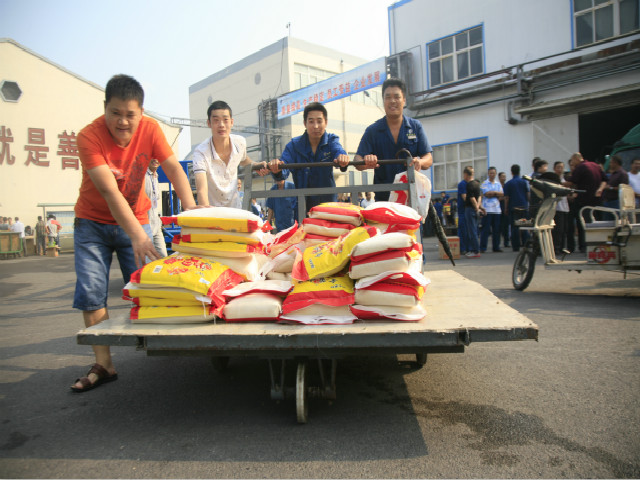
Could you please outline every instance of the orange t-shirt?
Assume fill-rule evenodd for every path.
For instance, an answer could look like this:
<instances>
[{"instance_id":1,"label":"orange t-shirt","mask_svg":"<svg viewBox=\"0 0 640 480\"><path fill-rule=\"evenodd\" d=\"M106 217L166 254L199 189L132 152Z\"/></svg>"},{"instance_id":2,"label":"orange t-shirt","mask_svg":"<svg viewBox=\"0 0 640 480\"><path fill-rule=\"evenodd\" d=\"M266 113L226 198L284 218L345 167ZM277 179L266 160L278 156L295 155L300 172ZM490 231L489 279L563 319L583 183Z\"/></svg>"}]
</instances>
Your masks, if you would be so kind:
<instances>
[{"instance_id":1,"label":"orange t-shirt","mask_svg":"<svg viewBox=\"0 0 640 480\"><path fill-rule=\"evenodd\" d=\"M161 163L171 156L173 152L157 122L151 118L143 116L136 131L127 147L121 147L115 144L107 128L104 114L80 131L77 138L79 156L83 169L83 175L75 210L75 216L105 224L117 224L105 200L95 186L86 170L102 165L108 165L117 180L118 188L127 201L138 221L142 224L149 224L148 213L151 203L144 191L146 173L151 159L158 159Z\"/></svg>"}]
</instances>

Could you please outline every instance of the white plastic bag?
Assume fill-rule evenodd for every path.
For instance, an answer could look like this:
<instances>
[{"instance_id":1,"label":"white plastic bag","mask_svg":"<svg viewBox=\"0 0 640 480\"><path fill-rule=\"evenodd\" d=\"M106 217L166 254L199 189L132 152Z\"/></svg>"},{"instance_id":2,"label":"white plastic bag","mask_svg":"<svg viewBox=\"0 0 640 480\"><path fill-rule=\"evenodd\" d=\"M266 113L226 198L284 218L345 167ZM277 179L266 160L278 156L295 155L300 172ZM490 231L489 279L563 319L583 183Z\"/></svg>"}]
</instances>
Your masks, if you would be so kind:
<instances>
[{"instance_id":1,"label":"white plastic bag","mask_svg":"<svg viewBox=\"0 0 640 480\"><path fill-rule=\"evenodd\" d=\"M416 171L415 174L415 184L417 196L417 205L411 206L421 215L423 223L428 214L429 204L431 200L431 183L428 177L420 172ZM388 201L408 205L408 191L403 190L401 191L391 191ZM407 171L396 174L394 179L394 183L408 183Z\"/></svg>"}]
</instances>

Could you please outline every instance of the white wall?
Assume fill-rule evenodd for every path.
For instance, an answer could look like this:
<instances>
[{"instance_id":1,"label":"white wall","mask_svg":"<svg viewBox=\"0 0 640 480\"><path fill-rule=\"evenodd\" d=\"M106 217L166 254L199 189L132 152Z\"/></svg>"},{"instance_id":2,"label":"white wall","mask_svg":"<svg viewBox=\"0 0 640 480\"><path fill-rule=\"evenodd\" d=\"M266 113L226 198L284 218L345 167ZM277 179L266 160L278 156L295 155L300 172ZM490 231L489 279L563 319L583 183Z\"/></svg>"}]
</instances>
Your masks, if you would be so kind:
<instances>
[{"instance_id":1,"label":"white wall","mask_svg":"<svg viewBox=\"0 0 640 480\"><path fill-rule=\"evenodd\" d=\"M62 168L63 155L58 153L60 144L58 136L65 132L78 134L83 127L104 113L104 90L99 86L80 78L14 43L0 41L0 80L16 81L23 92L18 102L6 102L0 98L0 127L11 130L13 142L8 144L15 161L11 164L5 160L0 166L0 216L18 216L24 224L34 226L38 215L43 215L42 208L37 207L38 203L76 203L81 179L81 166L77 169ZM45 145L48 149L42 163L49 162L48 166L32 164L27 165L28 153L24 148L28 143L28 128L45 129ZM159 122L169 142L177 135L178 129ZM64 207L52 207L51 210L72 211L74 206ZM174 150L178 154L177 141Z\"/></svg>"}]
</instances>

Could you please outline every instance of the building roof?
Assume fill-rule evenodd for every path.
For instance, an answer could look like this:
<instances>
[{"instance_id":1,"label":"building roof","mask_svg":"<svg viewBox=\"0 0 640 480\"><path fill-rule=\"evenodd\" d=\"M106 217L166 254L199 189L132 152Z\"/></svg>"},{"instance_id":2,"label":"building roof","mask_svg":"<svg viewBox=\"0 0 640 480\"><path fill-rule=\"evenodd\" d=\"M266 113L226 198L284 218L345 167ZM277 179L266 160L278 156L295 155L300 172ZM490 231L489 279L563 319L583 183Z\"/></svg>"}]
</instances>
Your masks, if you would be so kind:
<instances>
[{"instance_id":1,"label":"building roof","mask_svg":"<svg viewBox=\"0 0 640 480\"><path fill-rule=\"evenodd\" d=\"M362 58L358 57L292 37L284 37L272 44L265 47L233 64L197 82L189 87L189 94L193 93L204 88L212 83L219 81L267 57L280 52L284 49L289 47L303 50L306 52L331 57L337 57L342 59L351 64L359 65L368 61Z\"/></svg>"}]
</instances>

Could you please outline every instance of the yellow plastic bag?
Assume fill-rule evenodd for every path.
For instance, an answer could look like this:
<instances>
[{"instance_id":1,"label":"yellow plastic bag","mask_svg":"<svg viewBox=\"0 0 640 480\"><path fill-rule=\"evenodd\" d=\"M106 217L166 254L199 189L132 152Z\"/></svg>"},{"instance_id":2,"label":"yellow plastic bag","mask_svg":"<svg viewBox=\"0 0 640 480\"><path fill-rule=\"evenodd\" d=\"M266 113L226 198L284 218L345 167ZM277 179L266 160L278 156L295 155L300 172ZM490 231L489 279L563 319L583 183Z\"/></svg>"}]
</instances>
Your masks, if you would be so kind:
<instances>
[{"instance_id":1,"label":"yellow plastic bag","mask_svg":"<svg viewBox=\"0 0 640 480\"><path fill-rule=\"evenodd\" d=\"M359 227L352 230L349 234L339 237L332 241L321 243L315 246L306 248L295 260L292 272L292 278L303 281L330 276L344 269L349 261L351 252L354 246L378 234L376 227Z\"/></svg>"}]
</instances>

